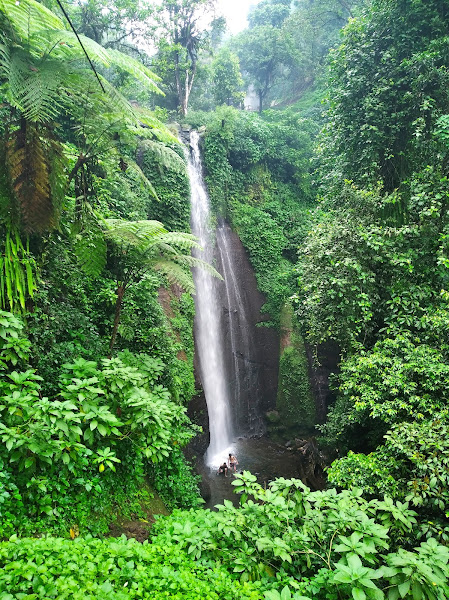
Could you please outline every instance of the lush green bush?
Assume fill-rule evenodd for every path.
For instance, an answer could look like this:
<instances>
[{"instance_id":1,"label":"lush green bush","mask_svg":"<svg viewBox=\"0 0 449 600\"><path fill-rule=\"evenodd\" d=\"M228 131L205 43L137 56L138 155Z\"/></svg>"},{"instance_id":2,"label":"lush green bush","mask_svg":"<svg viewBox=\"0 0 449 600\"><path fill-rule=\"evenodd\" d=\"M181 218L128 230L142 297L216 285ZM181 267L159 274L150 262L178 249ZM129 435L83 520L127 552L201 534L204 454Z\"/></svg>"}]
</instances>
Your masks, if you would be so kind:
<instances>
[{"instance_id":1,"label":"lush green bush","mask_svg":"<svg viewBox=\"0 0 449 600\"><path fill-rule=\"evenodd\" d=\"M195 557L199 564L208 564L211 559L220 559L233 577L245 581L259 581L267 599L279 598L274 592L285 594L281 598L302 598L318 600L377 599L444 600L449 592L449 550L431 538L415 547L416 513L405 503L396 502L387 497L382 500L364 500L359 489L338 493L334 490L311 492L298 480L276 479L265 489L256 482L256 477L245 471L232 482L242 494L241 506L236 509L229 500L215 512L207 511L174 512L173 516L160 518L155 527L154 543L166 546L174 545Z\"/></svg>"},{"instance_id":2,"label":"lush green bush","mask_svg":"<svg viewBox=\"0 0 449 600\"><path fill-rule=\"evenodd\" d=\"M13 370L13 366L25 365L30 349L29 341L22 337L21 322L8 313L0 313L0 436L2 443L0 458L5 467L0 514L7 522L0 535L11 533L11 522L22 531L37 531L46 524L58 528L66 517L96 533L107 530L108 513L113 511L115 502L129 503L143 483L148 464L168 461L174 451L173 465L178 465L179 475L187 468L179 456L179 446L185 445L194 433L183 406L173 401L170 392L158 382L165 367L161 360L144 354L133 355L127 351L112 359L102 359L100 368L96 362L80 359L62 366L57 394L47 397L42 394L40 377L33 369ZM195 505L199 496L195 480L180 477L189 493L176 491L174 501L183 506ZM20 520L22 514L34 520L34 525ZM18 519L11 519L13 504ZM92 517L96 513L104 515L99 520Z\"/></svg>"},{"instance_id":3,"label":"lush green bush","mask_svg":"<svg viewBox=\"0 0 449 600\"><path fill-rule=\"evenodd\" d=\"M434 536L447 544L449 537L449 527L447 521L449 503L448 484L449 462L448 419L446 411L442 413L435 413L432 419L396 424L385 434L385 444L369 455L350 453L345 457L335 461L328 470L330 483L349 490L353 486L360 488L365 496L380 496L387 494L413 505L419 513L418 537Z\"/></svg>"},{"instance_id":4,"label":"lush green bush","mask_svg":"<svg viewBox=\"0 0 449 600\"><path fill-rule=\"evenodd\" d=\"M169 457L162 462L150 465L148 469L149 478L153 487L159 494L163 500L165 505L170 509L180 508L181 509L196 508L200 506L203 501L200 495L199 484L200 476L196 475L179 447L177 447L171 452Z\"/></svg>"},{"instance_id":5,"label":"lush green bush","mask_svg":"<svg viewBox=\"0 0 449 600\"><path fill-rule=\"evenodd\" d=\"M124 538L101 540L77 538L71 541L48 537L39 539L12 539L6 542L0 542L0 596L5 600L44 598L62 600L122 600L142 598L190 600L221 600L260 599L261 595L251 584L232 581L227 572L220 564L212 561L207 565L199 564L174 545L142 544Z\"/></svg>"},{"instance_id":6,"label":"lush green bush","mask_svg":"<svg viewBox=\"0 0 449 600\"><path fill-rule=\"evenodd\" d=\"M396 479L397 463L391 456L381 450L367 455L363 454L357 454L351 451L344 457L333 462L328 471L328 481L330 485L345 489L361 489L365 497L380 497L387 495L395 498L399 498L399 492L400 482Z\"/></svg>"}]
</instances>

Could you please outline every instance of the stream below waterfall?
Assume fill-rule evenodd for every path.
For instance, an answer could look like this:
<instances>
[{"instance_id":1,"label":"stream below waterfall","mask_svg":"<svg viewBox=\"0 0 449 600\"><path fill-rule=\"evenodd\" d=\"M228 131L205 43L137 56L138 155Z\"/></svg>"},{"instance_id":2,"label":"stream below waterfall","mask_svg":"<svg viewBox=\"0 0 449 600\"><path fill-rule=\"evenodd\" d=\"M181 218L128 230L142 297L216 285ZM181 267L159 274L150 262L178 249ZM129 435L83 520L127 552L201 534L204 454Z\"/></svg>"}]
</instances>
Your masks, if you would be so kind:
<instances>
[{"instance_id":1,"label":"stream below waterfall","mask_svg":"<svg viewBox=\"0 0 449 600\"><path fill-rule=\"evenodd\" d=\"M242 438L235 441L232 445L232 450L239 462L237 472L245 470L256 476L259 484L265 487L272 480L279 477L290 478L299 478L298 465L298 455L289 449L274 443L263 436L262 438ZM235 488L232 484L234 477L232 473L228 471L228 476L217 475L217 467L206 467L200 472L210 491L210 497L203 507L213 509L215 505L222 504L224 499L231 500L236 507L239 502L239 495L234 492ZM225 461L226 455L224 455L221 462Z\"/></svg>"}]
</instances>

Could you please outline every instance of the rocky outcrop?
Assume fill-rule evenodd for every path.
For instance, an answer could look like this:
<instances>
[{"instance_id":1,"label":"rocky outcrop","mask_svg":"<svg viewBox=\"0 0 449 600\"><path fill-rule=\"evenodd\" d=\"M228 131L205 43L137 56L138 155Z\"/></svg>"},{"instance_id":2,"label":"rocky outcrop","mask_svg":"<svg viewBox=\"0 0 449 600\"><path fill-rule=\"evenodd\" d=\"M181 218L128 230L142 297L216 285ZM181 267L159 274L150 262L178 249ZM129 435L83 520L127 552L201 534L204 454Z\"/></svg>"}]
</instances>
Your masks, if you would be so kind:
<instances>
[{"instance_id":1,"label":"rocky outcrop","mask_svg":"<svg viewBox=\"0 0 449 600\"><path fill-rule=\"evenodd\" d=\"M329 379L331 374L338 372L338 367L340 360L340 351L338 345L332 342L328 342L321 345L316 348L306 344L306 351L309 367L309 376L316 407L318 423L325 423L328 408L335 402L335 393L330 387Z\"/></svg>"}]
</instances>

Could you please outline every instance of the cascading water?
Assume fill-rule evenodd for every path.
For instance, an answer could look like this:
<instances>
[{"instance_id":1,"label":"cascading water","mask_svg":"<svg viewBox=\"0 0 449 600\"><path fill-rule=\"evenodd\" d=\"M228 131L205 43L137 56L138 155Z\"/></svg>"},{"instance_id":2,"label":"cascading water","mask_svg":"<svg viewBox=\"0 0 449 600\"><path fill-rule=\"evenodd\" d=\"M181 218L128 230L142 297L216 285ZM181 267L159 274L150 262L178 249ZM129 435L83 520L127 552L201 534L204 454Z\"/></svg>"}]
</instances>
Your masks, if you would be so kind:
<instances>
[{"instance_id":1,"label":"cascading water","mask_svg":"<svg viewBox=\"0 0 449 600\"><path fill-rule=\"evenodd\" d=\"M202 269L194 269L196 318L195 323L195 336L199 361L199 367L202 384L207 403L209 419L210 443L205 460L210 464L217 464L231 444L233 436L228 383L226 373L226 363L223 351L223 343L220 322L220 308L218 288L218 280ZM193 234L198 237L203 250L199 257L213 265L214 260L214 239L210 224L211 218L209 202L203 179L198 133L193 131L190 138L192 151L188 159L188 169L191 191L191 226Z\"/></svg>"},{"instance_id":2,"label":"cascading water","mask_svg":"<svg viewBox=\"0 0 449 600\"><path fill-rule=\"evenodd\" d=\"M237 267L231 228L223 221L216 230L219 262L225 285L227 310L227 320L225 328L228 335L225 344L226 350L231 358L228 362L230 375L231 390L234 400L233 413L235 417L234 430L238 435L261 435L265 429L263 421L261 417L260 400L262 396L260 371L262 367L258 361L257 353L258 349L253 334L253 325L250 321L247 308L252 303L243 284Z\"/></svg>"}]
</instances>

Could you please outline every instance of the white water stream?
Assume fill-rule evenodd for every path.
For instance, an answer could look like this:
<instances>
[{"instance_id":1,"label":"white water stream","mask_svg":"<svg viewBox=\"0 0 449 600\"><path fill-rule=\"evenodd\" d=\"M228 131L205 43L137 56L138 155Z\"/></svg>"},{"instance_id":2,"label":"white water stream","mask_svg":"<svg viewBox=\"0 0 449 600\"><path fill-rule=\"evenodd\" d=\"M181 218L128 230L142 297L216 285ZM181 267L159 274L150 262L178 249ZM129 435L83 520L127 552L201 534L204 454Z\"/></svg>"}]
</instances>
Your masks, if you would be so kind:
<instances>
[{"instance_id":1,"label":"white water stream","mask_svg":"<svg viewBox=\"0 0 449 600\"><path fill-rule=\"evenodd\" d=\"M208 409L210 437L210 444L206 457L206 462L211 465L218 465L226 457L233 440L232 421L230 405L228 379L225 370L225 362L223 354L223 345L220 322L221 317L218 293L219 281L203 270L194 268L194 278L196 290L195 299L196 314L195 323L195 334L199 363L200 375ZM192 151L188 159L188 169L191 191L191 223L192 233L198 237L203 250L196 255L211 264L214 264L214 231L211 225L211 217L209 200L203 179L198 133L192 130L190 139Z\"/></svg>"}]
</instances>

